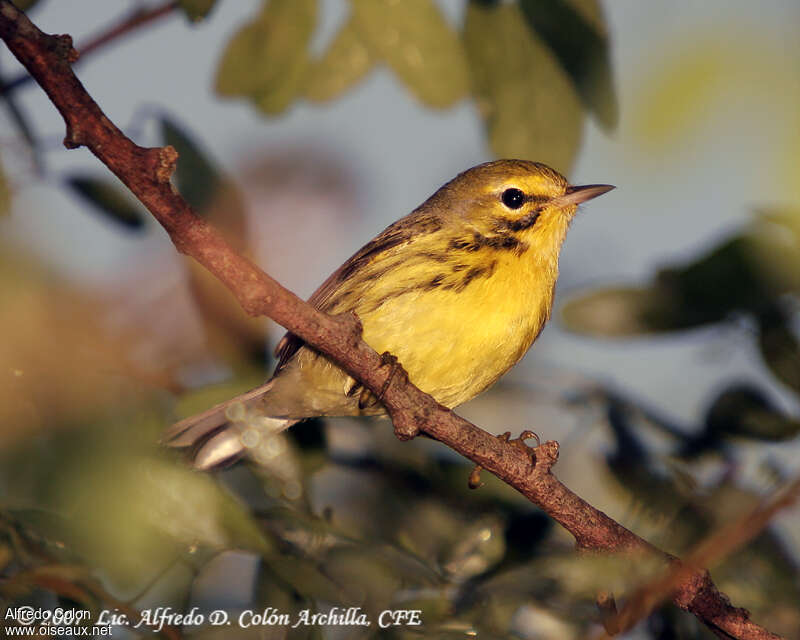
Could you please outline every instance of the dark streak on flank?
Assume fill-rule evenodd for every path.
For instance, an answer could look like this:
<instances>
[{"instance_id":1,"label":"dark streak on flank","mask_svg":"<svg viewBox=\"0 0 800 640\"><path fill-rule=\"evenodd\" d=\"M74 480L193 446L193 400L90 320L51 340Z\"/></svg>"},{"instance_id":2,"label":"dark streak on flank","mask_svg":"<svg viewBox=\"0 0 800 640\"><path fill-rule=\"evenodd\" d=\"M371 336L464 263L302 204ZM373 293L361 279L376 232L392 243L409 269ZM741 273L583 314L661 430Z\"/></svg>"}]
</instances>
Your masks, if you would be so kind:
<instances>
[{"instance_id":1,"label":"dark streak on flank","mask_svg":"<svg viewBox=\"0 0 800 640\"><path fill-rule=\"evenodd\" d=\"M454 287L456 292L462 292L470 283L479 278L489 278L494 272L498 263L494 259L490 264L471 268Z\"/></svg>"},{"instance_id":2,"label":"dark streak on flank","mask_svg":"<svg viewBox=\"0 0 800 640\"><path fill-rule=\"evenodd\" d=\"M434 289L441 285L445 278L445 274L439 274L431 279L424 289Z\"/></svg>"},{"instance_id":3,"label":"dark streak on flank","mask_svg":"<svg viewBox=\"0 0 800 640\"><path fill-rule=\"evenodd\" d=\"M474 252L487 248L501 251L506 250L513 251L519 255L525 252L528 248L528 244L511 234L500 234L487 236L483 235L478 232L474 232L471 238L460 238L452 240L449 245L450 249Z\"/></svg>"},{"instance_id":4,"label":"dark streak on flank","mask_svg":"<svg viewBox=\"0 0 800 640\"><path fill-rule=\"evenodd\" d=\"M466 288L473 280L483 275L488 272L488 267L474 267L468 271L463 278L456 288L456 291L459 292Z\"/></svg>"},{"instance_id":5,"label":"dark streak on flank","mask_svg":"<svg viewBox=\"0 0 800 640\"><path fill-rule=\"evenodd\" d=\"M443 263L449 261L449 256L445 253L439 253L431 251L429 252L421 252L419 255L425 258L436 262Z\"/></svg>"}]
</instances>

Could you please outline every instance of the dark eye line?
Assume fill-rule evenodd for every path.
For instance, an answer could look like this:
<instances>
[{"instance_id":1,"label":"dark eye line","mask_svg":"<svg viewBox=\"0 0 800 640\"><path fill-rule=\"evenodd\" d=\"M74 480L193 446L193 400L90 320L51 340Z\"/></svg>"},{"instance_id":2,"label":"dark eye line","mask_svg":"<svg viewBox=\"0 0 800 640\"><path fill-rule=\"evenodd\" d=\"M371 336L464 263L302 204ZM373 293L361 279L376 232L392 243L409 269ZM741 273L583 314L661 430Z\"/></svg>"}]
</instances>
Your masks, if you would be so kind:
<instances>
[{"instance_id":1,"label":"dark eye line","mask_svg":"<svg viewBox=\"0 0 800 640\"><path fill-rule=\"evenodd\" d=\"M530 194L517 187L508 187L499 193L499 198L502 202L505 194L510 191L515 191L521 193L523 197L522 203L519 208L524 204L530 203L534 203L541 206L547 203L551 199L549 196L538 194Z\"/></svg>"},{"instance_id":2,"label":"dark eye line","mask_svg":"<svg viewBox=\"0 0 800 640\"><path fill-rule=\"evenodd\" d=\"M526 202L532 202L538 205L543 205L548 202L551 198L547 196L535 194L526 194Z\"/></svg>"}]
</instances>

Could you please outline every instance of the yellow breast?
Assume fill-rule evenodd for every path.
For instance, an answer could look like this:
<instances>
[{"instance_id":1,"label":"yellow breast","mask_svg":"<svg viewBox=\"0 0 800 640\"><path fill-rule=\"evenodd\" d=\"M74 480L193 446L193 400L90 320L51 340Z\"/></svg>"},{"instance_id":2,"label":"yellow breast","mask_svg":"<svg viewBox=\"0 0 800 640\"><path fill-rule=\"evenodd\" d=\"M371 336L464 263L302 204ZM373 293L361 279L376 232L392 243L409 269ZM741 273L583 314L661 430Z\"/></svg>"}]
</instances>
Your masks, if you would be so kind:
<instances>
[{"instance_id":1,"label":"yellow breast","mask_svg":"<svg viewBox=\"0 0 800 640\"><path fill-rule=\"evenodd\" d=\"M557 271L527 255L519 256L510 252L496 252L487 258L489 272L477 275L462 287L446 285L459 280L444 277L439 286L413 290L386 300L379 308L361 314L365 341L378 352L388 351L397 356L407 371L412 382L448 407L454 407L470 399L491 385L523 356L549 317ZM467 280L468 268L461 271L461 283Z\"/></svg>"}]
</instances>

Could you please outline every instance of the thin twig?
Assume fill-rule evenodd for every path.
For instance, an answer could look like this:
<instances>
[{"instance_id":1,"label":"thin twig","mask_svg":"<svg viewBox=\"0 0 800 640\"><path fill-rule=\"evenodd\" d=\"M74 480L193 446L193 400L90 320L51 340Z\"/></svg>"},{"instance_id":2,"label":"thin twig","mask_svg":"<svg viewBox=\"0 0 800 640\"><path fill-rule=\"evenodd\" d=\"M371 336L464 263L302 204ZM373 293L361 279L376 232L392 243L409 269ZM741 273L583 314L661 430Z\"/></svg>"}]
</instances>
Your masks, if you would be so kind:
<instances>
[{"instance_id":1,"label":"thin twig","mask_svg":"<svg viewBox=\"0 0 800 640\"><path fill-rule=\"evenodd\" d=\"M629 630L639 621L647 617L656 607L669 598L678 586L688 578L692 572L700 570L704 567L712 567L758 535L768 524L776 513L794 504L800 497L800 476L793 481L774 492L773 496L757 506L733 522L725 525L711 535L707 537L682 559L682 563L674 565L665 575L644 585L631 595L623 608L609 620L612 629L619 631ZM746 637L761 638L775 638L772 634L759 636L752 635ZM606 635L600 637L607 638L612 635L608 630ZM725 629L729 636L731 630Z\"/></svg>"},{"instance_id":2,"label":"thin twig","mask_svg":"<svg viewBox=\"0 0 800 640\"><path fill-rule=\"evenodd\" d=\"M179 6L177 0L171 0L153 8L137 8L122 18L115 21L111 26L81 45L77 47L80 56L79 60L82 61L91 53L143 26L169 14ZM14 78L0 85L0 96L12 92L34 80L29 73L22 73Z\"/></svg>"},{"instance_id":3,"label":"thin twig","mask_svg":"<svg viewBox=\"0 0 800 640\"><path fill-rule=\"evenodd\" d=\"M75 56L69 37L43 34L7 0L0 0L0 36L48 95L66 122L66 147L85 146L126 184L162 225L179 251L191 256L208 269L234 293L243 309L251 315L266 315L326 355L376 395L380 394L400 439L411 439L422 431L462 454L522 493L573 534L580 549L609 552L648 553L669 562L679 561L649 544L570 491L550 472L558 457L558 444L550 440L531 450L498 439L448 410L411 384L399 364L394 368L382 366L382 358L361 339L359 321L354 315L328 316L298 298L244 257L238 254L211 225L198 217L169 183L178 156L173 148L142 148L133 143L106 117L75 76L70 65ZM779 638L749 620L747 612L732 606L726 597L717 590L707 572L692 569L674 592L673 601L713 628L723 629L733 638Z\"/></svg>"}]
</instances>

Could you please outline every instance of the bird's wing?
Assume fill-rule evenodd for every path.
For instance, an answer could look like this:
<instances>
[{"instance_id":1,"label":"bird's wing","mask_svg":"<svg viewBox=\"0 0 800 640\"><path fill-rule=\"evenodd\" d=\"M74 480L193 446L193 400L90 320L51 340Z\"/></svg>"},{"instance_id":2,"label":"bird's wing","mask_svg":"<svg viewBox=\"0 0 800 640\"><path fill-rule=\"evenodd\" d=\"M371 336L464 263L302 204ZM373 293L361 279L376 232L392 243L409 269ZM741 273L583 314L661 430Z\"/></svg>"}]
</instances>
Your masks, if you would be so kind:
<instances>
[{"instance_id":1,"label":"bird's wing","mask_svg":"<svg viewBox=\"0 0 800 640\"><path fill-rule=\"evenodd\" d=\"M358 284L363 285L371 278L375 278L382 273L382 269L389 268L393 261L389 259L396 256L398 250L412 241L436 232L442 228L444 223L441 217L428 213L421 208L392 224L352 256L326 279L307 301L321 311L340 313L348 311L356 311L358 296L341 295L345 293L355 293L354 289ZM278 362L276 373L290 361L303 344L301 339L287 332L279 342L275 351Z\"/></svg>"}]
</instances>

